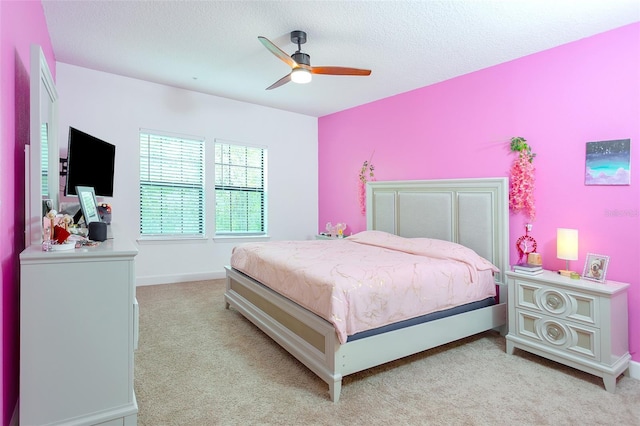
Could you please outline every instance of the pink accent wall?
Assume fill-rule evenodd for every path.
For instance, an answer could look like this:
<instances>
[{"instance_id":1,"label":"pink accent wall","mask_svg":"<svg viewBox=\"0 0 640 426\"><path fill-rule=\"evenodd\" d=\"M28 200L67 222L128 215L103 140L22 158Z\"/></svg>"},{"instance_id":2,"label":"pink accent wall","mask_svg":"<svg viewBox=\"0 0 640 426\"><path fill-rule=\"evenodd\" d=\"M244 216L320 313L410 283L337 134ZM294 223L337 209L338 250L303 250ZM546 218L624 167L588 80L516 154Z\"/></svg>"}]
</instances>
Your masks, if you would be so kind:
<instances>
[{"instance_id":1,"label":"pink accent wall","mask_svg":"<svg viewBox=\"0 0 640 426\"><path fill-rule=\"evenodd\" d=\"M531 234L537 241L545 268L555 270L565 266L556 256L556 229L562 226L579 230L579 260L570 263L572 269L582 272L587 252L605 254L611 257L607 278L630 283L629 296L630 351L635 362L640 360L640 134L640 22L420 89L319 118L319 230L323 232L326 222L347 222L347 234L366 229L366 219L360 213L357 188L358 174L363 162L373 156L376 180L399 180L507 176L515 155L509 152L510 137L524 136L535 151L537 216ZM631 138L631 184L627 186L585 186L585 142ZM515 242L524 232L525 216L510 214L510 261L517 262Z\"/></svg>"},{"instance_id":2,"label":"pink accent wall","mask_svg":"<svg viewBox=\"0 0 640 426\"><path fill-rule=\"evenodd\" d=\"M24 147L29 138L29 106L30 44L39 44L42 48L52 73L55 78L55 60L42 5L40 1L0 1L0 181L0 221L2 228L0 239L0 254L1 272L0 276L2 313L1 342L2 363L1 376L2 425L8 425L15 409L18 396L19 382L19 254L24 247L25 198L24 165Z\"/></svg>"}]
</instances>

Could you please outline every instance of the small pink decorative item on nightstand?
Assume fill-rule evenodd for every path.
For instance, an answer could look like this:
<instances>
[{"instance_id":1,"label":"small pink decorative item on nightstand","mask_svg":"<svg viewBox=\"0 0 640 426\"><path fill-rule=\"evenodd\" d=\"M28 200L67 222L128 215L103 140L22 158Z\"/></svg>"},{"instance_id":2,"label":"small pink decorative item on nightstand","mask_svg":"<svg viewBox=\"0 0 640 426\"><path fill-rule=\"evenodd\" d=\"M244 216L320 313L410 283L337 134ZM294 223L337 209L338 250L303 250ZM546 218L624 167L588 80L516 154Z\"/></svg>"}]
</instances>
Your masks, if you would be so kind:
<instances>
[{"instance_id":1,"label":"small pink decorative item on nightstand","mask_svg":"<svg viewBox=\"0 0 640 426\"><path fill-rule=\"evenodd\" d=\"M346 223L338 223L334 226L330 221L326 225L326 230L328 234L332 237L334 237L343 238L344 234L344 230L345 231L347 227Z\"/></svg>"},{"instance_id":2,"label":"small pink decorative item on nightstand","mask_svg":"<svg viewBox=\"0 0 640 426\"><path fill-rule=\"evenodd\" d=\"M535 239L529 235L529 231L533 228L531 224L525 224L525 235L520 237L517 241L516 244L519 256L518 264L522 264L524 262L528 262L528 258L529 254L534 253L537 248L537 243Z\"/></svg>"}]
</instances>

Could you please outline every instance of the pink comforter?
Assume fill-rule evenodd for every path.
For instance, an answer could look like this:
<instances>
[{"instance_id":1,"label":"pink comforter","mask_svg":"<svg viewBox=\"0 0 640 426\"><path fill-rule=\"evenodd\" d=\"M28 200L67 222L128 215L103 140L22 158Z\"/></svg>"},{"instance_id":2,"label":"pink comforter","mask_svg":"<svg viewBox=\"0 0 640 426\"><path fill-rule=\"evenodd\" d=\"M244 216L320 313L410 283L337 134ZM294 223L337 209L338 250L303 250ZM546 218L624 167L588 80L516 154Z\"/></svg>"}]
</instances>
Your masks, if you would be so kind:
<instances>
[{"instance_id":1,"label":"pink comforter","mask_svg":"<svg viewBox=\"0 0 640 426\"><path fill-rule=\"evenodd\" d=\"M230 265L327 320L335 326L340 342L344 343L349 335L496 295L493 272L499 272L495 266L466 247L446 241L423 238L404 238L379 231L366 231L341 240L289 241L241 244L233 249Z\"/></svg>"}]
</instances>

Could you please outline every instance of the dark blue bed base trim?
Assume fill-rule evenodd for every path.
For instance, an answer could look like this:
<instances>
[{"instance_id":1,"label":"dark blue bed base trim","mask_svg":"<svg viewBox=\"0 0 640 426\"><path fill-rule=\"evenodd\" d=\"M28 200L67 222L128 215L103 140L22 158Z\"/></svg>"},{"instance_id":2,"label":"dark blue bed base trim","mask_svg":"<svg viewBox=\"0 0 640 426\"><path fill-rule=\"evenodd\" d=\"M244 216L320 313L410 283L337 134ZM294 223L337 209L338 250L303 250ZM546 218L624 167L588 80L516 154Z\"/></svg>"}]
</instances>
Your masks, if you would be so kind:
<instances>
[{"instance_id":1,"label":"dark blue bed base trim","mask_svg":"<svg viewBox=\"0 0 640 426\"><path fill-rule=\"evenodd\" d=\"M491 297L486 299L458 306L445 310L435 312L377 328L360 332L350 336L348 336L347 342L352 341L395 330L443 318L478 309L490 306L495 305L496 301L494 297Z\"/></svg>"}]
</instances>

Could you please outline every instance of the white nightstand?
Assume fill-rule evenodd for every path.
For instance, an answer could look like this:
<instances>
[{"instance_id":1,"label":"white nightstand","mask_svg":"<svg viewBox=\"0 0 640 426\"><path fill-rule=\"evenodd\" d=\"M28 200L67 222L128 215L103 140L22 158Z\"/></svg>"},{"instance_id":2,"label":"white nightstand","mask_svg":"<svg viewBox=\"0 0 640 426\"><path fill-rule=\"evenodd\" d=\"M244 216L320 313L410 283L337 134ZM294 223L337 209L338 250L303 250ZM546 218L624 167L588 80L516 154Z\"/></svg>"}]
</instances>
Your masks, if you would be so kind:
<instances>
[{"instance_id":1,"label":"white nightstand","mask_svg":"<svg viewBox=\"0 0 640 426\"><path fill-rule=\"evenodd\" d=\"M628 319L627 290L629 284L611 281L600 283L581 279L577 280L562 276L548 270L539 275L530 276L507 271L508 289L509 331L506 337L506 352L512 355L516 347L603 378L606 391L615 392L617 377L628 369L630 357L628 349Z\"/></svg>"},{"instance_id":2,"label":"white nightstand","mask_svg":"<svg viewBox=\"0 0 640 426\"><path fill-rule=\"evenodd\" d=\"M315 239L318 240L333 240L342 239L345 237L339 238L336 236L334 236L323 234L316 234Z\"/></svg>"}]
</instances>

